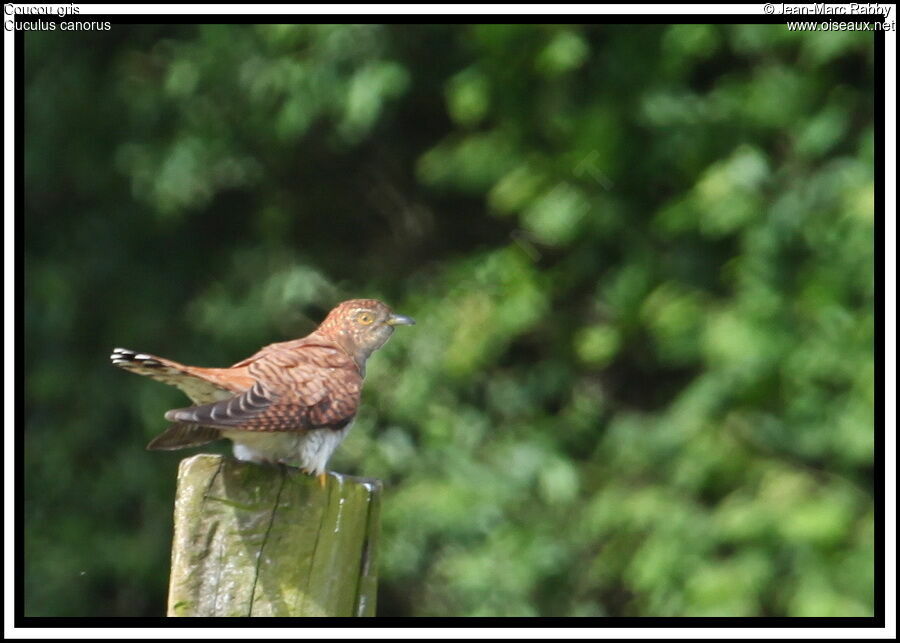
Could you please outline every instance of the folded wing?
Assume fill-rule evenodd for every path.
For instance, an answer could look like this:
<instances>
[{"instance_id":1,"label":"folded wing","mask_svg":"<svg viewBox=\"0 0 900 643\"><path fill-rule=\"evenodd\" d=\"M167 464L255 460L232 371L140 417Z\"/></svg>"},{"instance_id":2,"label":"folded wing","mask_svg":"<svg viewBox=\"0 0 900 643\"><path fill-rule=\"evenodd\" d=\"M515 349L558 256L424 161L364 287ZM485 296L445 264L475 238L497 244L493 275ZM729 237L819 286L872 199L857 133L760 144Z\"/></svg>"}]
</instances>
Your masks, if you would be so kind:
<instances>
[{"instance_id":1,"label":"folded wing","mask_svg":"<svg viewBox=\"0 0 900 643\"><path fill-rule=\"evenodd\" d=\"M165 417L172 422L223 429L238 429L250 431L299 431L325 427L340 428L346 425L357 411L362 380L352 361L335 354L335 349L317 346L311 346L289 352L277 352L258 359L248 366L255 383L245 392L220 401L169 411Z\"/></svg>"}]
</instances>

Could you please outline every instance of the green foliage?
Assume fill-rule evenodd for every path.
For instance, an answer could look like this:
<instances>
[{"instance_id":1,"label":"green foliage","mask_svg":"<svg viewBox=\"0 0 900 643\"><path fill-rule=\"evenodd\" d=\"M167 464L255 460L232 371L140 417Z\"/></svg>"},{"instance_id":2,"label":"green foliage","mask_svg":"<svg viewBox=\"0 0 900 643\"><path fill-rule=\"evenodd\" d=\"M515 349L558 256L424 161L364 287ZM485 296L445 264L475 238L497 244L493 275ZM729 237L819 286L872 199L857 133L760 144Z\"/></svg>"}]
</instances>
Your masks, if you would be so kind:
<instances>
[{"instance_id":1,"label":"green foliage","mask_svg":"<svg viewBox=\"0 0 900 643\"><path fill-rule=\"evenodd\" d=\"M109 349L120 345L202 365L232 364L264 344L304 334L342 298L378 296L418 320L372 358L360 417L331 468L385 480L379 609L381 615L539 615L852 616L873 614L874 301L873 40L866 33L790 33L781 25L516 26L212 25L197 27L116 26L110 33L26 33L26 129L26 612L31 615L156 615L164 613L176 462L185 454L146 453L142 446L164 426L163 411L185 403L179 392L109 367Z\"/></svg>"}]
</instances>

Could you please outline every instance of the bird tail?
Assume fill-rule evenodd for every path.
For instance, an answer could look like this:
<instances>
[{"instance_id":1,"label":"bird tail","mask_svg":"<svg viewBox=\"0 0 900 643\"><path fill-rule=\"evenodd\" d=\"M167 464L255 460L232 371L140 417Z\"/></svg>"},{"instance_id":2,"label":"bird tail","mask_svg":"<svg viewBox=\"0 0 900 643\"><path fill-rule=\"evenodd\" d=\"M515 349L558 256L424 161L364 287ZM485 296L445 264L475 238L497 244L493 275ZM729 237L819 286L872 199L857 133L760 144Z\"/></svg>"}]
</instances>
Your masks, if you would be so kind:
<instances>
[{"instance_id":1,"label":"bird tail","mask_svg":"<svg viewBox=\"0 0 900 643\"><path fill-rule=\"evenodd\" d=\"M186 366L175 361L122 348L115 348L110 356L113 365L136 374L143 375L180 389L194 402L200 404L219 400L235 395L223 384L214 380L212 375L217 369L206 369Z\"/></svg>"},{"instance_id":2,"label":"bird tail","mask_svg":"<svg viewBox=\"0 0 900 643\"><path fill-rule=\"evenodd\" d=\"M211 380L209 374L215 370L186 366L177 362L152 355L121 348L115 348L110 357L113 365L179 388L198 405L230 397L235 395L221 384ZM193 423L177 423L170 426L147 445L148 450L172 450L203 445L221 438L221 434L218 429Z\"/></svg>"},{"instance_id":3,"label":"bird tail","mask_svg":"<svg viewBox=\"0 0 900 643\"><path fill-rule=\"evenodd\" d=\"M141 353L123 348L115 348L110 356L112 364L129 371L148 376L165 382L169 376L187 374L183 365L176 362L148 354Z\"/></svg>"},{"instance_id":4,"label":"bird tail","mask_svg":"<svg viewBox=\"0 0 900 643\"><path fill-rule=\"evenodd\" d=\"M147 450L173 450L204 445L222 437L219 429L191 424L172 424L162 433L153 439L147 446Z\"/></svg>"}]
</instances>

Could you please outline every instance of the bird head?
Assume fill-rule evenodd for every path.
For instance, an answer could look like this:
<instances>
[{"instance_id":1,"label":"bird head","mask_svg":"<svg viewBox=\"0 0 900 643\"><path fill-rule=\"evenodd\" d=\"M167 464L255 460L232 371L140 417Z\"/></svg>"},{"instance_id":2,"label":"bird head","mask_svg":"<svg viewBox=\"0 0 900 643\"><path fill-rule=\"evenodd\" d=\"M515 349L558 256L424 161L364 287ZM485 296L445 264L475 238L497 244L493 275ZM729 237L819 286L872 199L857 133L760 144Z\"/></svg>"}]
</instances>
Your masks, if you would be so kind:
<instances>
[{"instance_id":1,"label":"bird head","mask_svg":"<svg viewBox=\"0 0 900 643\"><path fill-rule=\"evenodd\" d=\"M355 299L342 302L333 309L319 327L318 332L328 335L353 357L360 369L364 370L365 362L372 353L385 344L392 334L396 326L416 324L412 318L393 313L389 307L380 301L372 299Z\"/></svg>"}]
</instances>

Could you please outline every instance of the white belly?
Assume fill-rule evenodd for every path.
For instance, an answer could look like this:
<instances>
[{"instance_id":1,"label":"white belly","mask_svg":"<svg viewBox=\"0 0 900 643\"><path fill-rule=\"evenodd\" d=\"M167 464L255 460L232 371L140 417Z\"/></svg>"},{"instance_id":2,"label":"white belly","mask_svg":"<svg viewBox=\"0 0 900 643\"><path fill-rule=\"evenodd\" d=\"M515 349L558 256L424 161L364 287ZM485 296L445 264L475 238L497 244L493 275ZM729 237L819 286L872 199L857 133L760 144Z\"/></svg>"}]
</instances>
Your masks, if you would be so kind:
<instances>
[{"instance_id":1,"label":"white belly","mask_svg":"<svg viewBox=\"0 0 900 643\"><path fill-rule=\"evenodd\" d=\"M222 435L232 440L234 457L241 461L280 463L296 466L316 476L325 472L327 463L335 449L343 440L349 431L350 425L339 430L329 429L316 429L304 432L260 432L236 430L223 430Z\"/></svg>"}]
</instances>

